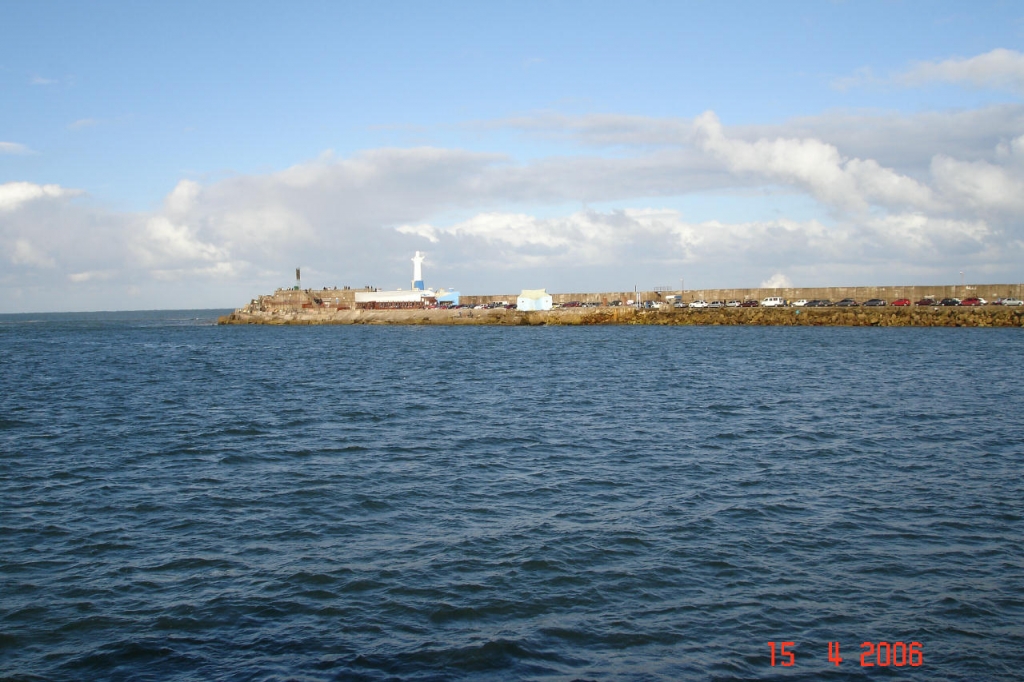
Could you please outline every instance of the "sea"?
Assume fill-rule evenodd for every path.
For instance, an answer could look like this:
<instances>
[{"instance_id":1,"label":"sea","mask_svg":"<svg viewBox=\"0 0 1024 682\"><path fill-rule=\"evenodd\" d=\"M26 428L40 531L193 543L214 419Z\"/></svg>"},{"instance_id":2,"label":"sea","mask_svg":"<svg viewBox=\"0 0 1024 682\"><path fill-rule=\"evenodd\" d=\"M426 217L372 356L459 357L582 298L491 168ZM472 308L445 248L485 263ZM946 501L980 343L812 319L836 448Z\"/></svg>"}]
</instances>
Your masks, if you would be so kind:
<instances>
[{"instance_id":1,"label":"sea","mask_svg":"<svg viewBox=\"0 0 1024 682\"><path fill-rule=\"evenodd\" d=\"M1022 680L1024 664L1024 330L955 328L216 326L217 310L0 315L0 680L430 680L647 681L664 680Z\"/></svg>"}]
</instances>

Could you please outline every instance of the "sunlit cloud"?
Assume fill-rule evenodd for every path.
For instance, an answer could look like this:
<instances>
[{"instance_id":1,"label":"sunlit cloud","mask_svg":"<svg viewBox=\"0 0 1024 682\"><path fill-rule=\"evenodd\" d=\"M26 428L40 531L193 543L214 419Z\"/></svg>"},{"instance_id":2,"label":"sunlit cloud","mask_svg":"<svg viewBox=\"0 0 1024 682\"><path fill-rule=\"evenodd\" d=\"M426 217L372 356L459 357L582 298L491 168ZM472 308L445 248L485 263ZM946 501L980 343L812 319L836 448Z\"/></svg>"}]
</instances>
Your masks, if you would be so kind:
<instances>
[{"instance_id":1,"label":"sunlit cloud","mask_svg":"<svg viewBox=\"0 0 1024 682\"><path fill-rule=\"evenodd\" d=\"M82 190L64 188L55 184L40 185L27 182L13 182L0 185L0 212L13 211L25 203L44 198L54 199L77 196L83 194Z\"/></svg>"}]
</instances>

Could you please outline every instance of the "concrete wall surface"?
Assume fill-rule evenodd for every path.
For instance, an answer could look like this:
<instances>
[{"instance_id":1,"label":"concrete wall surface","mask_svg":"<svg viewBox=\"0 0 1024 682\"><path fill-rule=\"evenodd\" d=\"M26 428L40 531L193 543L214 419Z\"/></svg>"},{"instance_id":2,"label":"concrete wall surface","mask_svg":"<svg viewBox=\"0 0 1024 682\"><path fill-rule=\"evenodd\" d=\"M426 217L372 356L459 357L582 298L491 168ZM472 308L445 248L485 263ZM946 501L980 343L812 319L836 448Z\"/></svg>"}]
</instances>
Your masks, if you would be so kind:
<instances>
[{"instance_id":1,"label":"concrete wall surface","mask_svg":"<svg viewBox=\"0 0 1024 682\"><path fill-rule=\"evenodd\" d=\"M628 300L657 301L666 300L668 296L681 295L683 301L687 303L698 300L761 300L770 296L780 296L790 302L801 299L829 299L834 302L846 298L852 298L860 302L874 298L884 299L888 302L901 298L908 298L914 301L927 297L938 299L952 297L963 299L974 296L984 298L990 302L1000 297L1024 298L1024 284L971 284L961 285L843 287L746 288L662 291L579 293L552 294L554 303L566 303L571 301L592 302L607 304L617 299L624 303ZM471 305L483 304L495 301L516 301L517 294L462 296L460 302Z\"/></svg>"}]
</instances>

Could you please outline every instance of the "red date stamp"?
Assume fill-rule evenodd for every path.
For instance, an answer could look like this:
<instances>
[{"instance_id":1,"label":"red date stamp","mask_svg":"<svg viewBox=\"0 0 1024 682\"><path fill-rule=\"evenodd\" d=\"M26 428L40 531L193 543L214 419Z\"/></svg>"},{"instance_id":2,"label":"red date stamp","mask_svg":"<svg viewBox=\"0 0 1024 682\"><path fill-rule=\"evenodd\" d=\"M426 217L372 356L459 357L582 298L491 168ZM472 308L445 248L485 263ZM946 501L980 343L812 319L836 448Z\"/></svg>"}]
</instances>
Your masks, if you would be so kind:
<instances>
[{"instance_id":1,"label":"red date stamp","mask_svg":"<svg viewBox=\"0 0 1024 682\"><path fill-rule=\"evenodd\" d=\"M916 641L909 642L899 641L895 642L881 641L876 642L866 641L861 644L861 652L859 658L861 667L918 667L923 665L924 659L923 645ZM775 642L768 642L771 666L793 667L796 661L796 643L792 641ZM840 641L829 641L828 646L828 661L838 667L843 662Z\"/></svg>"}]
</instances>

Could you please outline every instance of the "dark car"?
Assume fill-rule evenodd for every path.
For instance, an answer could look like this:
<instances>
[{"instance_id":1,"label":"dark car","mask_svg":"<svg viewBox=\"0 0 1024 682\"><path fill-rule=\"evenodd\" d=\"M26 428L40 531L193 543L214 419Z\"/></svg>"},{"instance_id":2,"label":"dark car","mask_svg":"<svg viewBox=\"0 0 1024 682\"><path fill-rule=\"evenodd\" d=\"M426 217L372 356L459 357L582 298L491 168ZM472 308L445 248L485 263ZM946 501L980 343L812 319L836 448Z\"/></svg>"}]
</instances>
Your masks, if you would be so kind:
<instances>
[{"instance_id":1,"label":"dark car","mask_svg":"<svg viewBox=\"0 0 1024 682\"><path fill-rule=\"evenodd\" d=\"M755 307L759 307L759 302L756 300L748 300L741 303L740 307L746 308Z\"/></svg>"},{"instance_id":2,"label":"dark car","mask_svg":"<svg viewBox=\"0 0 1024 682\"><path fill-rule=\"evenodd\" d=\"M859 305L857 301L851 298L846 298L834 304L838 307L858 307Z\"/></svg>"},{"instance_id":3,"label":"dark car","mask_svg":"<svg viewBox=\"0 0 1024 682\"><path fill-rule=\"evenodd\" d=\"M956 298L943 298L939 303L940 306L961 306L961 301Z\"/></svg>"},{"instance_id":4,"label":"dark car","mask_svg":"<svg viewBox=\"0 0 1024 682\"><path fill-rule=\"evenodd\" d=\"M886 301L881 299L870 299L861 304L865 307L879 307L888 305Z\"/></svg>"},{"instance_id":5,"label":"dark car","mask_svg":"<svg viewBox=\"0 0 1024 682\"><path fill-rule=\"evenodd\" d=\"M930 306L937 305L935 299L926 297L919 300L914 305L921 306Z\"/></svg>"},{"instance_id":6,"label":"dark car","mask_svg":"<svg viewBox=\"0 0 1024 682\"><path fill-rule=\"evenodd\" d=\"M804 307L812 308L823 307L830 307L832 304L829 299L815 299L808 302Z\"/></svg>"}]
</instances>

